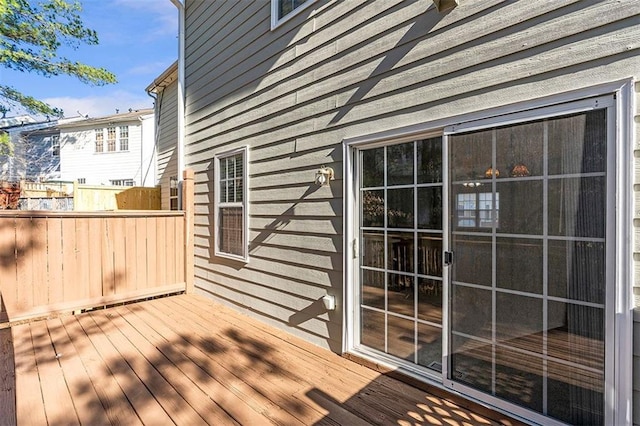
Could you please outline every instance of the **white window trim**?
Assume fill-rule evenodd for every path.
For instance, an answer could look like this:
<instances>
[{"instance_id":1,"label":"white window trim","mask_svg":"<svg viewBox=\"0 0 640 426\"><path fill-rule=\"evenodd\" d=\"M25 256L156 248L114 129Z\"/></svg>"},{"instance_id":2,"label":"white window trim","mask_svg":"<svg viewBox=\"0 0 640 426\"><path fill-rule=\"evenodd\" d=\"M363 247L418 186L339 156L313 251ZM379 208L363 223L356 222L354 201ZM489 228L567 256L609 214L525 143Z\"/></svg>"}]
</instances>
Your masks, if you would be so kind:
<instances>
[{"instance_id":1,"label":"white window trim","mask_svg":"<svg viewBox=\"0 0 640 426\"><path fill-rule=\"evenodd\" d=\"M114 125L101 128L94 128L94 141L93 154L107 154L126 153L131 152L131 128L134 126L128 125ZM108 150L108 128L115 128L115 143L113 151ZM121 130L120 129L124 127L128 127L127 133L128 137L126 138L127 142L127 149L122 151L121 146ZM102 151L97 151L96 148L95 143L97 139L96 134L101 134L103 139L102 140Z\"/></svg>"},{"instance_id":2,"label":"white window trim","mask_svg":"<svg viewBox=\"0 0 640 426\"><path fill-rule=\"evenodd\" d=\"M117 139L117 143L116 147L118 152L126 152L130 151L129 143L130 139L130 126L128 125L120 125L119 127L118 125ZM122 143L123 139L126 140L127 145L127 149L122 149ZM125 138L121 137L123 136L123 129L126 128L126 136Z\"/></svg>"},{"instance_id":3,"label":"white window trim","mask_svg":"<svg viewBox=\"0 0 640 426\"><path fill-rule=\"evenodd\" d=\"M291 19L297 15L317 1L318 0L308 0L302 5L292 11L284 17L278 20L278 0L271 0L271 29L272 31L278 27Z\"/></svg>"},{"instance_id":4,"label":"white window trim","mask_svg":"<svg viewBox=\"0 0 640 426\"><path fill-rule=\"evenodd\" d=\"M248 170L248 158L249 150L247 145L233 150L221 152L214 155L214 192L213 197L214 219L214 256L240 261L245 263L249 263L248 236L249 224L248 207L249 203L248 182L249 175ZM221 251L218 231L219 215L219 210L221 206L219 199L220 177L220 159L235 155L241 153L243 154L243 201L240 203L221 203L225 206L242 206L243 210L242 214L243 226L243 255L236 255Z\"/></svg>"},{"instance_id":5,"label":"white window trim","mask_svg":"<svg viewBox=\"0 0 640 426\"><path fill-rule=\"evenodd\" d=\"M451 131L469 130L489 121L503 123L519 114L520 121L535 114L532 110L552 109L554 105L564 114L568 111L561 106L569 104L576 104L598 96L615 95L615 109L614 142L610 145L615 147L614 159L607 159L609 166L614 160L615 192L608 186L608 206L611 198L615 199L615 223L606 226L615 228L615 259L606 259L614 262L613 272L615 276L615 295L606 302L615 305L609 312L615 316L612 331L608 320L606 334L613 332L613 350L609 350L605 356L614 358L607 367L615 370L605 381L605 422L609 424L632 425L633 391L633 375L628 373L633 369L633 292L634 268L632 238L624 237L632 234L633 204L633 151L635 130L634 117L636 110L634 84L634 79L625 79L527 101L481 111L446 118L376 133L357 136L343 140L345 200L343 207L344 227L344 252L352 255L344 257L344 297L343 322L345 326L342 343L342 351L354 353L389 368L399 369L409 376L456 394L456 390L428 377L424 373L408 369L391 359L381 359L356 348L356 339L359 309L355 292L354 279L357 270L358 248L355 242L357 237L358 225L355 221L358 208L355 191L358 183L356 166L358 147L384 145L392 141L437 135L446 135L445 129ZM443 322L443 353L448 344ZM444 206L442 215L448 217L448 208ZM446 183L448 171L445 167L443 178ZM443 147L443 156L446 156L446 142ZM448 314L444 305L443 320ZM442 298L447 298L449 293L445 290ZM530 412L523 410L522 414L527 417ZM446 377L445 362L442 377ZM443 241L443 251L448 248ZM492 408L503 411L498 407Z\"/></svg>"}]
</instances>

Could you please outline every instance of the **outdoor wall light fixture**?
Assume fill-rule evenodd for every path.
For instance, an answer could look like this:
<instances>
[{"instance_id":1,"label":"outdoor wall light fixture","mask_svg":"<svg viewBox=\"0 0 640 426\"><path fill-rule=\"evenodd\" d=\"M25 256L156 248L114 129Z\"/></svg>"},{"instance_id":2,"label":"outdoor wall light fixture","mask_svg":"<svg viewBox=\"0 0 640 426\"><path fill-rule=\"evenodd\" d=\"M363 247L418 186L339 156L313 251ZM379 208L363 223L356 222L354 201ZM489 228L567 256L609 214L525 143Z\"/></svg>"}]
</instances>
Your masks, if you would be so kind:
<instances>
[{"instance_id":1,"label":"outdoor wall light fixture","mask_svg":"<svg viewBox=\"0 0 640 426\"><path fill-rule=\"evenodd\" d=\"M443 12L447 12L459 5L459 0L433 0L434 3L438 12L443 13Z\"/></svg>"},{"instance_id":2,"label":"outdoor wall light fixture","mask_svg":"<svg viewBox=\"0 0 640 426\"><path fill-rule=\"evenodd\" d=\"M321 169L316 172L315 179L315 183L320 186L329 186L330 180L334 180L334 170L330 167L324 167L324 165Z\"/></svg>"},{"instance_id":3,"label":"outdoor wall light fixture","mask_svg":"<svg viewBox=\"0 0 640 426\"><path fill-rule=\"evenodd\" d=\"M335 310L336 308L336 303L335 296L326 294L328 295L323 296L322 299L323 304L326 310L331 311Z\"/></svg>"}]
</instances>

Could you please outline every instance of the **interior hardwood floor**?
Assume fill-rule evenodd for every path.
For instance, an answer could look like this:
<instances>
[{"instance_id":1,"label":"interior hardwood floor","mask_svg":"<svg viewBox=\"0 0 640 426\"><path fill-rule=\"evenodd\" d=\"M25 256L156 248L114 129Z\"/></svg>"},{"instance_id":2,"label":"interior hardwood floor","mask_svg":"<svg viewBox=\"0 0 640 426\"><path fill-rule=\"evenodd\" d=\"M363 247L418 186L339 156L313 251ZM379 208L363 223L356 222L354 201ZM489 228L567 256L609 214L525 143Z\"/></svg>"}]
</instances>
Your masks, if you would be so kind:
<instances>
[{"instance_id":1,"label":"interior hardwood floor","mask_svg":"<svg viewBox=\"0 0 640 426\"><path fill-rule=\"evenodd\" d=\"M57 425L61 424L112 425L280 424L285 425L356 425L377 424L490 425L498 423L487 416L454 403L454 399L434 395L363 366L199 296L180 295L18 325L0 330L0 425ZM505 424L515 423L494 413Z\"/></svg>"}]
</instances>

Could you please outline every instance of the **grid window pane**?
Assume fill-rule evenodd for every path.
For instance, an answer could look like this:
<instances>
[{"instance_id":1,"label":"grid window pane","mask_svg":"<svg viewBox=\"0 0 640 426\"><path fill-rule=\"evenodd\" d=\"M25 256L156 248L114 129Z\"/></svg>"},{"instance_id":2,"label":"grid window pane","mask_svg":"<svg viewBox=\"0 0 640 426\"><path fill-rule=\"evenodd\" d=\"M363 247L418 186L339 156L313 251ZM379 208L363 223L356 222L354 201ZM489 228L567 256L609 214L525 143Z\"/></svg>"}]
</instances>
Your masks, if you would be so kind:
<instances>
[{"instance_id":1,"label":"grid window pane","mask_svg":"<svg viewBox=\"0 0 640 426\"><path fill-rule=\"evenodd\" d=\"M418 353L418 364L438 372L442 372L442 329L434 326L418 323L418 339L417 343Z\"/></svg>"},{"instance_id":2,"label":"grid window pane","mask_svg":"<svg viewBox=\"0 0 640 426\"><path fill-rule=\"evenodd\" d=\"M496 245L496 283L498 287L508 289L538 294L542 294L543 290L543 239L535 239L497 238Z\"/></svg>"},{"instance_id":3,"label":"grid window pane","mask_svg":"<svg viewBox=\"0 0 640 426\"><path fill-rule=\"evenodd\" d=\"M384 184L384 148L379 148L362 151L362 156L361 179L363 189L364 188L377 187L382 187Z\"/></svg>"},{"instance_id":4,"label":"grid window pane","mask_svg":"<svg viewBox=\"0 0 640 426\"><path fill-rule=\"evenodd\" d=\"M387 215L388 227L393 228L414 228L414 189L410 188L408 189L387 189Z\"/></svg>"},{"instance_id":5,"label":"grid window pane","mask_svg":"<svg viewBox=\"0 0 640 426\"><path fill-rule=\"evenodd\" d=\"M120 132L119 137L120 150L123 151L127 151L129 148L129 127L127 126L120 126L119 131Z\"/></svg>"},{"instance_id":6,"label":"grid window pane","mask_svg":"<svg viewBox=\"0 0 640 426\"><path fill-rule=\"evenodd\" d=\"M96 129L95 132L95 152L103 152L104 150L104 135L102 129Z\"/></svg>"},{"instance_id":7,"label":"grid window pane","mask_svg":"<svg viewBox=\"0 0 640 426\"><path fill-rule=\"evenodd\" d=\"M411 184L414 180L414 142L389 146L387 149L387 185L389 186Z\"/></svg>"},{"instance_id":8,"label":"grid window pane","mask_svg":"<svg viewBox=\"0 0 640 426\"><path fill-rule=\"evenodd\" d=\"M114 152L116 149L116 128L114 127L111 127L107 128L107 151L110 152Z\"/></svg>"},{"instance_id":9,"label":"grid window pane","mask_svg":"<svg viewBox=\"0 0 640 426\"><path fill-rule=\"evenodd\" d=\"M311 0L276 0L278 7L278 19L281 19L292 12L299 7L303 5L307 1Z\"/></svg>"},{"instance_id":10,"label":"grid window pane","mask_svg":"<svg viewBox=\"0 0 640 426\"><path fill-rule=\"evenodd\" d=\"M423 229L442 230L442 189L439 185L438 187L434 187L418 188L418 205L419 207L417 212L418 228Z\"/></svg>"},{"instance_id":11,"label":"grid window pane","mask_svg":"<svg viewBox=\"0 0 640 426\"><path fill-rule=\"evenodd\" d=\"M361 310L361 343L367 346L380 351L385 351L385 314L380 312L375 311L363 308Z\"/></svg>"},{"instance_id":12,"label":"grid window pane","mask_svg":"<svg viewBox=\"0 0 640 426\"><path fill-rule=\"evenodd\" d=\"M549 174L553 175L583 173L604 172L606 165L606 142L606 132L607 126L605 109L588 112L572 116L548 120L549 146Z\"/></svg>"},{"instance_id":13,"label":"grid window pane","mask_svg":"<svg viewBox=\"0 0 640 426\"><path fill-rule=\"evenodd\" d=\"M384 227L385 210L384 203L385 203L384 194L384 190L365 190L361 192L361 210L362 208L361 216L362 226L367 227Z\"/></svg>"},{"instance_id":14,"label":"grid window pane","mask_svg":"<svg viewBox=\"0 0 640 426\"><path fill-rule=\"evenodd\" d=\"M415 279L413 276L389 273L388 276L387 297L388 301L388 311L412 317L415 317L414 306L414 289Z\"/></svg>"},{"instance_id":15,"label":"grid window pane","mask_svg":"<svg viewBox=\"0 0 640 426\"><path fill-rule=\"evenodd\" d=\"M397 357L411 361L413 361L416 348L415 342L414 331L415 325L414 321L396 317L392 315L388 315L387 333L388 345L388 353Z\"/></svg>"},{"instance_id":16,"label":"grid window pane","mask_svg":"<svg viewBox=\"0 0 640 426\"><path fill-rule=\"evenodd\" d=\"M223 252L238 255L243 255L244 251L243 230L243 222L242 207L225 207L220 209L219 218L219 227L220 249Z\"/></svg>"},{"instance_id":17,"label":"grid window pane","mask_svg":"<svg viewBox=\"0 0 640 426\"><path fill-rule=\"evenodd\" d=\"M363 305L380 309L384 309L385 305L385 274L384 272L361 269L361 281L362 303Z\"/></svg>"},{"instance_id":18,"label":"grid window pane","mask_svg":"<svg viewBox=\"0 0 640 426\"><path fill-rule=\"evenodd\" d=\"M418 311L417 316L419 319L442 325L442 303L443 285L441 281L423 278L418 278L418 289L417 293L418 297L418 302L417 307Z\"/></svg>"},{"instance_id":19,"label":"grid window pane","mask_svg":"<svg viewBox=\"0 0 640 426\"><path fill-rule=\"evenodd\" d=\"M437 137L428 139L417 141L417 157L416 161L417 167L417 184L442 182L442 138Z\"/></svg>"},{"instance_id":20,"label":"grid window pane","mask_svg":"<svg viewBox=\"0 0 640 426\"><path fill-rule=\"evenodd\" d=\"M369 232L363 232L361 242L362 249L361 264L363 266L367 266L377 268L384 269L385 265L384 233L380 231L373 231Z\"/></svg>"}]
</instances>

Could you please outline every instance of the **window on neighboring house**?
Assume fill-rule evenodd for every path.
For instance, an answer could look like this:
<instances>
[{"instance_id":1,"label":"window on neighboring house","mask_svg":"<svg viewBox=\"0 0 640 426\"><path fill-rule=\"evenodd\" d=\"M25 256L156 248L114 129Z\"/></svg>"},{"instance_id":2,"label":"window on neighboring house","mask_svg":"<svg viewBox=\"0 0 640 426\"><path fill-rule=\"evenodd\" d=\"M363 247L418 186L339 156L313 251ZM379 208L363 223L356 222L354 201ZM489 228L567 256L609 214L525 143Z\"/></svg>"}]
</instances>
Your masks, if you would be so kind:
<instances>
[{"instance_id":1,"label":"window on neighboring house","mask_svg":"<svg viewBox=\"0 0 640 426\"><path fill-rule=\"evenodd\" d=\"M215 207L214 211L216 229L217 227L215 254L220 256L232 258L248 262L248 253L247 232L248 226L247 203L247 160L248 149L244 147L236 150L216 155L215 159L216 181L215 186L217 193L214 199Z\"/></svg>"},{"instance_id":2,"label":"window on neighboring house","mask_svg":"<svg viewBox=\"0 0 640 426\"><path fill-rule=\"evenodd\" d=\"M58 134L51 137L52 151L52 155L55 156L59 156L60 154L60 143Z\"/></svg>"},{"instance_id":3,"label":"window on neighboring house","mask_svg":"<svg viewBox=\"0 0 640 426\"><path fill-rule=\"evenodd\" d=\"M169 186L170 190L169 192L170 210L178 210L178 180L176 176L173 176L169 178L169 180L170 185Z\"/></svg>"},{"instance_id":4,"label":"window on neighboring house","mask_svg":"<svg viewBox=\"0 0 640 426\"><path fill-rule=\"evenodd\" d=\"M272 0L272 21L271 25L272 29L274 28L283 21L290 18L295 15L294 11L299 12L305 7L313 2L315 0Z\"/></svg>"},{"instance_id":5,"label":"window on neighboring house","mask_svg":"<svg viewBox=\"0 0 640 426\"><path fill-rule=\"evenodd\" d=\"M116 186L134 186L134 180L132 179L116 179L114 180L110 180L111 185Z\"/></svg>"},{"instance_id":6,"label":"window on neighboring house","mask_svg":"<svg viewBox=\"0 0 640 426\"><path fill-rule=\"evenodd\" d=\"M116 149L116 128L114 127L111 127L107 128L107 151L110 152L114 152Z\"/></svg>"},{"instance_id":7,"label":"window on neighboring house","mask_svg":"<svg viewBox=\"0 0 640 426\"><path fill-rule=\"evenodd\" d=\"M128 151L129 149L129 127L127 126L120 126L119 129L119 139L120 151Z\"/></svg>"},{"instance_id":8,"label":"window on neighboring house","mask_svg":"<svg viewBox=\"0 0 640 426\"><path fill-rule=\"evenodd\" d=\"M95 152L103 153L104 149L104 136L103 129L96 129L95 132Z\"/></svg>"},{"instance_id":9,"label":"window on neighboring house","mask_svg":"<svg viewBox=\"0 0 640 426\"><path fill-rule=\"evenodd\" d=\"M86 178L78 178L77 180L78 184L86 184Z\"/></svg>"},{"instance_id":10,"label":"window on neighboring house","mask_svg":"<svg viewBox=\"0 0 640 426\"><path fill-rule=\"evenodd\" d=\"M494 224L498 228L499 198L499 193L495 192L495 196L489 192L473 192L471 193L461 193L457 194L457 218L459 227L470 227L491 228ZM469 187L474 188L475 182L471 182ZM495 210L494 209L494 199L495 201Z\"/></svg>"}]
</instances>

